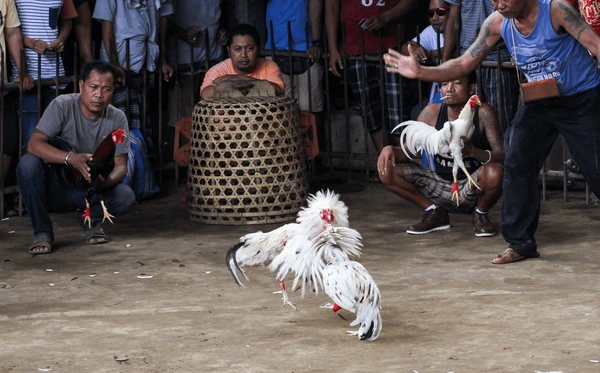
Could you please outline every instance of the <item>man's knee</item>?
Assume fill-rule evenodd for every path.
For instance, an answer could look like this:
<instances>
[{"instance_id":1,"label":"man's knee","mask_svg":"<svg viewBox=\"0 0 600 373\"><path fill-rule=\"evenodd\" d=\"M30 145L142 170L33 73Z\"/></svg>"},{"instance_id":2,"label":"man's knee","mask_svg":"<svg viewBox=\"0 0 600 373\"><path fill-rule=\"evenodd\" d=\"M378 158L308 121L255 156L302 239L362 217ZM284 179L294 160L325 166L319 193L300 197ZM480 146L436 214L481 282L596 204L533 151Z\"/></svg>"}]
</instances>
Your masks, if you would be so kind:
<instances>
[{"instance_id":1,"label":"man's knee","mask_svg":"<svg viewBox=\"0 0 600 373\"><path fill-rule=\"evenodd\" d=\"M502 165L498 163L491 163L484 166L482 170L481 180L484 185L489 189L494 189L502 186L504 169Z\"/></svg>"},{"instance_id":2,"label":"man's knee","mask_svg":"<svg viewBox=\"0 0 600 373\"><path fill-rule=\"evenodd\" d=\"M44 169L45 165L42 159L36 156L29 154L25 154L18 163L17 168L17 175L18 181L35 180L38 182L40 182L39 178L44 174Z\"/></svg>"},{"instance_id":3,"label":"man's knee","mask_svg":"<svg viewBox=\"0 0 600 373\"><path fill-rule=\"evenodd\" d=\"M135 195L132 189L128 185L124 183L120 183L114 187L113 193L114 203L116 206L115 212L115 216L123 215L130 211L136 203Z\"/></svg>"}]
</instances>

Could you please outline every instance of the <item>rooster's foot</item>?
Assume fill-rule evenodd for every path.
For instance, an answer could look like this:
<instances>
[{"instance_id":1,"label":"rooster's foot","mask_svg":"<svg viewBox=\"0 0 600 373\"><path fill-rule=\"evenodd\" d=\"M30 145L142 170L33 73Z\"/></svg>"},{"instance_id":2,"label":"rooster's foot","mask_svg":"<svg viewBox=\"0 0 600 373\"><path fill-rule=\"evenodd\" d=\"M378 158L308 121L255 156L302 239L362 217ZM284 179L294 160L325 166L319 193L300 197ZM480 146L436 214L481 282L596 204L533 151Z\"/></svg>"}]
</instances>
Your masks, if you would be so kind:
<instances>
[{"instance_id":1,"label":"rooster's foot","mask_svg":"<svg viewBox=\"0 0 600 373\"><path fill-rule=\"evenodd\" d=\"M106 219L107 220L113 224L114 224L111 218L114 218L114 216L109 213L108 210L105 205L103 200L101 200L100 203L102 207L103 211L103 217L102 221L103 223Z\"/></svg>"}]
</instances>

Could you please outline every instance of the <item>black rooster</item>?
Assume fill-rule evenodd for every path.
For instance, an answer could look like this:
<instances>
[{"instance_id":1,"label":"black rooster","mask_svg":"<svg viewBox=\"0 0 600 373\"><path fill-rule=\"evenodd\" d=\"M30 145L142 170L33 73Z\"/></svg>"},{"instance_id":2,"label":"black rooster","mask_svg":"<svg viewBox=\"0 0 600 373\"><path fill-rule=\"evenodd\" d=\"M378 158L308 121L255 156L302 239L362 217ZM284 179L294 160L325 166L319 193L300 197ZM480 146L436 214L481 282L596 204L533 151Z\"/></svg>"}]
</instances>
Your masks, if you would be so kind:
<instances>
[{"instance_id":1,"label":"black rooster","mask_svg":"<svg viewBox=\"0 0 600 373\"><path fill-rule=\"evenodd\" d=\"M116 144L121 144L127 135L123 129L117 129L110 134L101 142L92 155L92 160L86 162L90 168L91 181L86 196L86 207L82 217L91 229L91 213L89 201L93 195L97 195L103 210L103 221L108 219L111 223L114 216L109 213L104 203L102 196L102 180L107 178L115 167L114 158L116 148ZM83 176L79 173L78 177L80 180ZM103 179L98 176L102 175Z\"/></svg>"}]
</instances>

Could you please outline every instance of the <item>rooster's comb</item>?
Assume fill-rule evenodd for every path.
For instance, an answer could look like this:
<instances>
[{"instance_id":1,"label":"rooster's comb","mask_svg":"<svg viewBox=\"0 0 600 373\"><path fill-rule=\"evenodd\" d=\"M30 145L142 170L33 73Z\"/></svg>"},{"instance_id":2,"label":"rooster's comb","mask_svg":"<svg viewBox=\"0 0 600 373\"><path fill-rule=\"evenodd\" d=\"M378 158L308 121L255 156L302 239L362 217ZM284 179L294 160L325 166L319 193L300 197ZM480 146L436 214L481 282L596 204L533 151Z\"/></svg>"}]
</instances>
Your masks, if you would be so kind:
<instances>
[{"instance_id":1,"label":"rooster's comb","mask_svg":"<svg viewBox=\"0 0 600 373\"><path fill-rule=\"evenodd\" d=\"M470 107L474 110L476 106L480 106L481 104L481 102L477 95L472 95L469 100Z\"/></svg>"}]
</instances>

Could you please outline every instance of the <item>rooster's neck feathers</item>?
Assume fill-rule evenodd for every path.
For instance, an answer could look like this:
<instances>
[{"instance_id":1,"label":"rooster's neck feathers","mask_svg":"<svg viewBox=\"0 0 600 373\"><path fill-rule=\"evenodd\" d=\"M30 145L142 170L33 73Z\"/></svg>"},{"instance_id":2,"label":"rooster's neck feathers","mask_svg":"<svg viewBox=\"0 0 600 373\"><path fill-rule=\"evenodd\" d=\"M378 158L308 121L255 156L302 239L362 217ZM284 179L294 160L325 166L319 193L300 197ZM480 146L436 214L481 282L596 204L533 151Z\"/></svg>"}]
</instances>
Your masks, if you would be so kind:
<instances>
[{"instance_id":1,"label":"rooster's neck feathers","mask_svg":"<svg viewBox=\"0 0 600 373\"><path fill-rule=\"evenodd\" d=\"M476 108L479 104L480 106L480 101L477 95L472 95L465 106L463 108L460 113L458 118L464 120L471 121L475 113Z\"/></svg>"}]
</instances>

